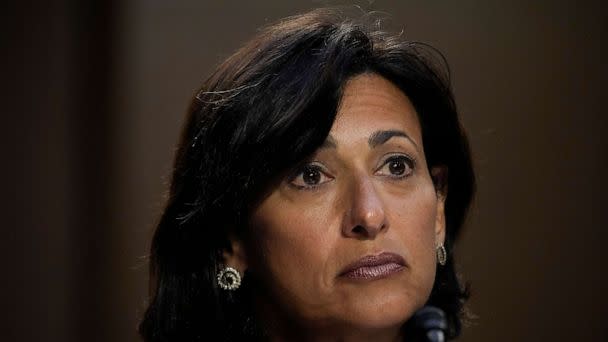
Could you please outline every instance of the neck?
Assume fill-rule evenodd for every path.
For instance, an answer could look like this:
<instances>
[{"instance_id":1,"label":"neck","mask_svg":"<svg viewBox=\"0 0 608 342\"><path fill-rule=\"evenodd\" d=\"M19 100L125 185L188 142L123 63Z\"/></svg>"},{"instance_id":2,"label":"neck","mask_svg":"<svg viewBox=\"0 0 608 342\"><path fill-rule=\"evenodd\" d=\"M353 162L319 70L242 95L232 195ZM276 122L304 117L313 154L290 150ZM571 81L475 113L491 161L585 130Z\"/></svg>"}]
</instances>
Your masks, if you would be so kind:
<instances>
[{"instance_id":1,"label":"neck","mask_svg":"<svg viewBox=\"0 0 608 342\"><path fill-rule=\"evenodd\" d=\"M270 300L265 299L256 300L256 316L263 327L267 336L270 341L304 341L327 342L333 341L354 342L364 341L385 342L391 342L404 341L403 331L401 326L396 326L379 328L361 327L350 324L338 322L331 322L325 319L318 320L313 322L294 317L285 310L277 310L277 306L272 305Z\"/></svg>"},{"instance_id":2,"label":"neck","mask_svg":"<svg viewBox=\"0 0 608 342\"><path fill-rule=\"evenodd\" d=\"M399 329L386 330L386 329L381 330L363 329L354 329L350 328L342 329L335 327L334 328L322 329L312 328L289 331L283 329L269 330L269 341L304 341L327 342L341 341L342 342L361 342L365 341L384 342L395 342L404 340L402 335Z\"/></svg>"}]
</instances>

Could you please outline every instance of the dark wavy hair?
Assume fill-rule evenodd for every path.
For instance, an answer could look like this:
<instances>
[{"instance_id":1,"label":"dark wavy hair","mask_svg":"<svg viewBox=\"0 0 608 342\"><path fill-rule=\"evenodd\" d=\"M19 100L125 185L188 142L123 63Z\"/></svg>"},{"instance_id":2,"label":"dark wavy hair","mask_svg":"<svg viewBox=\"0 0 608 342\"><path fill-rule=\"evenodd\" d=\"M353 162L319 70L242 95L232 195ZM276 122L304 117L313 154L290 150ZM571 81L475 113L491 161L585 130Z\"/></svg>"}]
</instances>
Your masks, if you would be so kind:
<instances>
[{"instance_id":1,"label":"dark wavy hair","mask_svg":"<svg viewBox=\"0 0 608 342\"><path fill-rule=\"evenodd\" d=\"M447 263L437 268L435 283L427 304L441 308L447 314L449 339L460 335L463 305L468 295L457 277L452 253L454 242L459 234L474 192L474 176L468 143L459 121L450 85L448 68L442 55L428 45L404 40L401 34L390 34L380 29L379 21L368 15L354 17L345 15L343 10L320 9L285 19L266 28L218 67L192 101L177 151L167 204L155 232L150 253L151 299L138 331L146 342L172 341L237 340L264 340L264 327L253 315L251 299L255 286L246 273L241 288L233 293L219 290L215 277L223 262L222 251L230 248L228 234L245 234L251 211L269 185L293 166L314 152L325 140L332 126L345 82L353 76L364 73L376 73L389 80L402 90L414 105L421 125L424 149L429 169L435 166L446 166L448 192L445 206ZM436 187L445 186L435 179Z\"/></svg>"}]
</instances>

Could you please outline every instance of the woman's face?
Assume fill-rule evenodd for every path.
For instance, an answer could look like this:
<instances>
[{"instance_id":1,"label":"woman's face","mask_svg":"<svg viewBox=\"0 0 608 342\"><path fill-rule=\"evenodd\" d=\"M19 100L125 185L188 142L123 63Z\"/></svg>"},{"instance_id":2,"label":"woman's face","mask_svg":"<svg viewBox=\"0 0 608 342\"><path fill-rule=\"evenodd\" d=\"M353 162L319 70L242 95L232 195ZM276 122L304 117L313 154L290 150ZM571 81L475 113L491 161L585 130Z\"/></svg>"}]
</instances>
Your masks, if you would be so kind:
<instances>
[{"instance_id":1,"label":"woman's face","mask_svg":"<svg viewBox=\"0 0 608 342\"><path fill-rule=\"evenodd\" d=\"M299 168L279 183L254 211L251 220L251 234L244 243L245 257L242 262L261 283L262 292L256 294L262 311L271 322L290 321L304 327L318 329L382 329L399 327L427 301L434 281L436 265L435 247L444 240L444 196L436 191L427 167L422 143L421 130L415 110L407 97L394 85L380 76L368 73L354 77L346 85L336 120L324 145Z\"/></svg>"}]
</instances>

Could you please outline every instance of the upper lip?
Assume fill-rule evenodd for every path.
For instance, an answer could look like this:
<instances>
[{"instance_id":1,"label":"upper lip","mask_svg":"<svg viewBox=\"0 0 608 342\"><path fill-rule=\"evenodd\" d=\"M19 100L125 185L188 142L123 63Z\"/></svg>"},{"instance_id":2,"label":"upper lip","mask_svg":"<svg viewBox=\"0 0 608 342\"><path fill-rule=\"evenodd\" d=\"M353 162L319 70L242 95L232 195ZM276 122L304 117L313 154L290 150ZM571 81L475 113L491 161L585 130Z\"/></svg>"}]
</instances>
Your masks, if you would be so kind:
<instances>
[{"instance_id":1,"label":"upper lip","mask_svg":"<svg viewBox=\"0 0 608 342\"><path fill-rule=\"evenodd\" d=\"M339 274L342 275L362 267L372 267L386 264L395 263L400 265L405 266L405 262L404 258L400 255L395 253L388 252L384 252L376 255L367 255L347 265Z\"/></svg>"}]
</instances>

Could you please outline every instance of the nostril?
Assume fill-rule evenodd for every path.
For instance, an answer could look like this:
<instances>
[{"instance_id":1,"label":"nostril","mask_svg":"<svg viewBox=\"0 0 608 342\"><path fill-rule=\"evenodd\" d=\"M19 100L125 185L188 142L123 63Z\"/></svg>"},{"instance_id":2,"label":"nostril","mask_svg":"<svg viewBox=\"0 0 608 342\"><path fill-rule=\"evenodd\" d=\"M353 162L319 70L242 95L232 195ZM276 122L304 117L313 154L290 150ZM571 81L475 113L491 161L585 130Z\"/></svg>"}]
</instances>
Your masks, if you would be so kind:
<instances>
[{"instance_id":1,"label":"nostril","mask_svg":"<svg viewBox=\"0 0 608 342\"><path fill-rule=\"evenodd\" d=\"M355 226L352 230L353 233L358 234L365 234L366 231L365 228L359 225L357 226Z\"/></svg>"}]
</instances>

